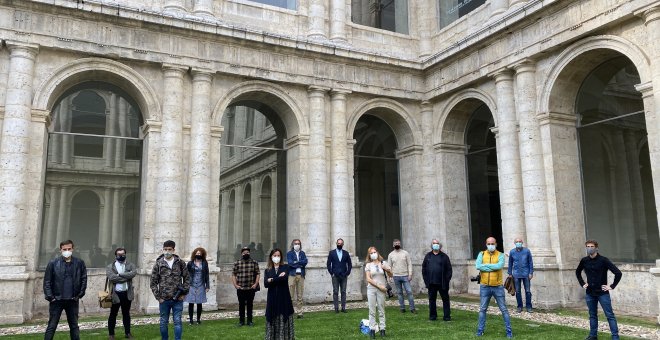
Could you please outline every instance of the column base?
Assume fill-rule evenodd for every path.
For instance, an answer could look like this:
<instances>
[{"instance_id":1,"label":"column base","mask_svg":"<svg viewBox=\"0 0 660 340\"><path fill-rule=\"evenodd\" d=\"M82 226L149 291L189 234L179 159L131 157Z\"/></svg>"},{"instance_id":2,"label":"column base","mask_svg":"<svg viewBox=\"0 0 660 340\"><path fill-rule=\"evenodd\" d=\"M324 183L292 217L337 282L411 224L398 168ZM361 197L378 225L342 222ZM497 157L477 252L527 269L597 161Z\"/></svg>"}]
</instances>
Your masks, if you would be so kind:
<instances>
[{"instance_id":1,"label":"column base","mask_svg":"<svg viewBox=\"0 0 660 340\"><path fill-rule=\"evenodd\" d=\"M0 325L11 324L20 324L28 320L32 317L32 303L33 297L32 295L33 289L30 289L30 275L25 272L25 266L0 266L0 306L2 306L2 313L0 313Z\"/></svg>"},{"instance_id":2,"label":"column base","mask_svg":"<svg viewBox=\"0 0 660 340\"><path fill-rule=\"evenodd\" d=\"M655 261L657 262L655 267L650 269L649 271L654 277L654 279L656 286L658 301L658 310L660 311L660 259L659 259ZM660 325L660 312L659 312L657 316L657 324Z\"/></svg>"}]
</instances>

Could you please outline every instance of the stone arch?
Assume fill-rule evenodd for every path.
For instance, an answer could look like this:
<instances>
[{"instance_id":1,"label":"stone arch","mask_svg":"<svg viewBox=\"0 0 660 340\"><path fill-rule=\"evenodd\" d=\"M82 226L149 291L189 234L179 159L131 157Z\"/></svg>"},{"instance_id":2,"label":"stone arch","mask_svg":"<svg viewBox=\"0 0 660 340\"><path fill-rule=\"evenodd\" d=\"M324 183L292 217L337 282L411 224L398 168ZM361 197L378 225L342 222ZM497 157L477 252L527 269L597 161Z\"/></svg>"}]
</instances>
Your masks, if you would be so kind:
<instances>
[{"instance_id":1,"label":"stone arch","mask_svg":"<svg viewBox=\"0 0 660 340\"><path fill-rule=\"evenodd\" d=\"M99 81L99 77L103 77L102 81L115 85L123 89L133 97L139 106L144 120L159 120L161 116L160 105L156 93L143 76L128 66L116 61L100 58L84 58L69 63L57 69L50 75L37 87L33 101L33 108L50 111L58 98L70 88L78 84L88 81Z\"/></svg>"},{"instance_id":2,"label":"stone arch","mask_svg":"<svg viewBox=\"0 0 660 340\"><path fill-rule=\"evenodd\" d=\"M300 134L305 135L309 134L308 127L300 106L295 101L282 86L268 82L255 80L241 83L230 89L225 96L218 101L212 113L211 122L212 126L221 126L221 120L226 108L235 103L241 102L258 110L268 116L269 111L273 111L283 123L283 131L287 139ZM267 107L266 112L262 112L261 107Z\"/></svg>"},{"instance_id":3,"label":"stone arch","mask_svg":"<svg viewBox=\"0 0 660 340\"><path fill-rule=\"evenodd\" d=\"M72 189L68 194L68 200L67 205L71 206L73 198L79 194L85 191L87 191L91 192L95 194L99 200L99 205L104 205L108 203L109 202L105 202L105 198L103 193L99 192L98 188L82 187L72 187Z\"/></svg>"},{"instance_id":4,"label":"stone arch","mask_svg":"<svg viewBox=\"0 0 660 340\"><path fill-rule=\"evenodd\" d=\"M465 89L453 95L447 102L442 112L434 130L434 144L440 143L461 145L464 144L464 136L468 121L475 109L482 105L486 105L493 116L495 126L497 126L497 108L495 100L487 93L481 90L475 89Z\"/></svg>"},{"instance_id":5,"label":"stone arch","mask_svg":"<svg viewBox=\"0 0 660 340\"><path fill-rule=\"evenodd\" d=\"M574 106L576 97L582 82L593 69L595 65L594 60L604 61L613 57L622 55L628 58L636 67L640 77L641 83L651 82L651 75L649 59L639 47L624 38L610 35L603 35L585 38L575 43L562 51L551 66L542 89L538 103L538 112L543 113L553 112L558 113L574 114Z\"/></svg>"},{"instance_id":6,"label":"stone arch","mask_svg":"<svg viewBox=\"0 0 660 340\"><path fill-rule=\"evenodd\" d=\"M353 136L354 131L358 121L364 114L371 114L381 119L390 126L396 137L397 142L397 146L399 150L415 145L421 145L422 138L421 133L416 122L406 108L398 102L394 100L386 98L374 98L363 103L354 110L348 118L347 123L347 136Z\"/></svg>"}]
</instances>

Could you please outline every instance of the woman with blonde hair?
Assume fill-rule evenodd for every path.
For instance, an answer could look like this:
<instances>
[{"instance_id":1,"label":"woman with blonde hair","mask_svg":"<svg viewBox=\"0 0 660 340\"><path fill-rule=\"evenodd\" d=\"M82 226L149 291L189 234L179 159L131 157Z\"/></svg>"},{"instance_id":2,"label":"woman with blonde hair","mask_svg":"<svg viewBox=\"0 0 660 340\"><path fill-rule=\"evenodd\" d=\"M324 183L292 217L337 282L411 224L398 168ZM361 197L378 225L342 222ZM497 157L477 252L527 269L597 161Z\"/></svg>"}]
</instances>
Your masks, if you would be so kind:
<instances>
[{"instance_id":1,"label":"woman with blonde hair","mask_svg":"<svg viewBox=\"0 0 660 340\"><path fill-rule=\"evenodd\" d=\"M189 291L184 300L189 303L188 308L190 325L193 325L193 315L194 305L197 304L197 312L196 317L197 324L201 324L202 304L207 302L206 293L210 290L209 270L208 263L206 259L207 253L205 249L201 247L199 247L192 251L190 262L189 260L187 267L190 279L190 287Z\"/></svg>"},{"instance_id":2,"label":"woman with blonde hair","mask_svg":"<svg viewBox=\"0 0 660 340\"><path fill-rule=\"evenodd\" d=\"M375 339L376 328L379 328L381 337L385 336L386 321L385 314L385 301L387 289L387 275L391 275L391 268L384 260L375 247L368 247L367 255L365 262L365 273L367 284L367 294L369 310L369 317L370 337ZM378 324L376 321L376 312L378 312Z\"/></svg>"}]
</instances>

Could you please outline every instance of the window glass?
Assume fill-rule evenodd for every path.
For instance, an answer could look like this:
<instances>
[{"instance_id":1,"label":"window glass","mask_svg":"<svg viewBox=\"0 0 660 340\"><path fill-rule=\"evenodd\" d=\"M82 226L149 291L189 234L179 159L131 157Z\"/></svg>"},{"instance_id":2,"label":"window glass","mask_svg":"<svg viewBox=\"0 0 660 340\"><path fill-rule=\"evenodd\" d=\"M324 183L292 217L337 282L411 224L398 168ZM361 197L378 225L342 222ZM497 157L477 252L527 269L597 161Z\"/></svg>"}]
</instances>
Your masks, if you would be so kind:
<instances>
[{"instance_id":1,"label":"window glass","mask_svg":"<svg viewBox=\"0 0 660 340\"><path fill-rule=\"evenodd\" d=\"M292 10L295 10L297 6L297 1L295 0L251 0L251 1L263 4L268 5L279 7Z\"/></svg>"},{"instance_id":2,"label":"window glass","mask_svg":"<svg viewBox=\"0 0 660 340\"><path fill-rule=\"evenodd\" d=\"M487 0L438 0L438 8L439 28L442 29L455 21L471 12L485 3Z\"/></svg>"},{"instance_id":3,"label":"window glass","mask_svg":"<svg viewBox=\"0 0 660 340\"><path fill-rule=\"evenodd\" d=\"M601 252L610 259L623 262L651 263L660 256L660 246L645 119L641 94L633 86L640 83L639 75L630 60L619 56L596 67L583 83L579 91L576 104L579 120L578 127L580 154L583 182L586 238L598 240Z\"/></svg>"},{"instance_id":4,"label":"window glass","mask_svg":"<svg viewBox=\"0 0 660 340\"><path fill-rule=\"evenodd\" d=\"M351 3L351 18L354 23L404 34L408 34L408 0L353 0Z\"/></svg>"},{"instance_id":5,"label":"window glass","mask_svg":"<svg viewBox=\"0 0 660 340\"><path fill-rule=\"evenodd\" d=\"M129 260L137 262L139 210L140 168L142 152L142 141L137 137L142 120L139 108L125 92L113 85L90 82L81 84L67 91L56 103L53 109L48 142L44 204L39 265L43 269L48 261L59 254L59 243L70 238L75 244L75 255L83 259L90 268L104 267L115 259L114 250L118 247L126 248Z\"/></svg>"}]
</instances>

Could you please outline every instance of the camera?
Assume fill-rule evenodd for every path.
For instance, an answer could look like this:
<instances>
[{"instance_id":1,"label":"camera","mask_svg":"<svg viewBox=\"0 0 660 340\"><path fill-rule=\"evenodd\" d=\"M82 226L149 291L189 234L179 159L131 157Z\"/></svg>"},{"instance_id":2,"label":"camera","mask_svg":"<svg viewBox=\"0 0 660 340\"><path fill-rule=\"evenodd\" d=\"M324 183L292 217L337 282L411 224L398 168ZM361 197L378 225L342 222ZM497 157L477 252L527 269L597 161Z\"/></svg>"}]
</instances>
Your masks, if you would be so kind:
<instances>
[{"instance_id":1,"label":"camera","mask_svg":"<svg viewBox=\"0 0 660 340\"><path fill-rule=\"evenodd\" d=\"M470 281L473 282L480 283L481 275L480 273L475 276L471 277L470 276Z\"/></svg>"},{"instance_id":2,"label":"camera","mask_svg":"<svg viewBox=\"0 0 660 340\"><path fill-rule=\"evenodd\" d=\"M180 283L177 287L177 290L175 294L172 299L175 301L179 300L179 297L188 293L188 291L184 290L182 285Z\"/></svg>"},{"instance_id":3,"label":"camera","mask_svg":"<svg viewBox=\"0 0 660 340\"><path fill-rule=\"evenodd\" d=\"M387 294L388 298L392 298L394 296L392 287L388 284L386 288L387 288Z\"/></svg>"}]
</instances>

